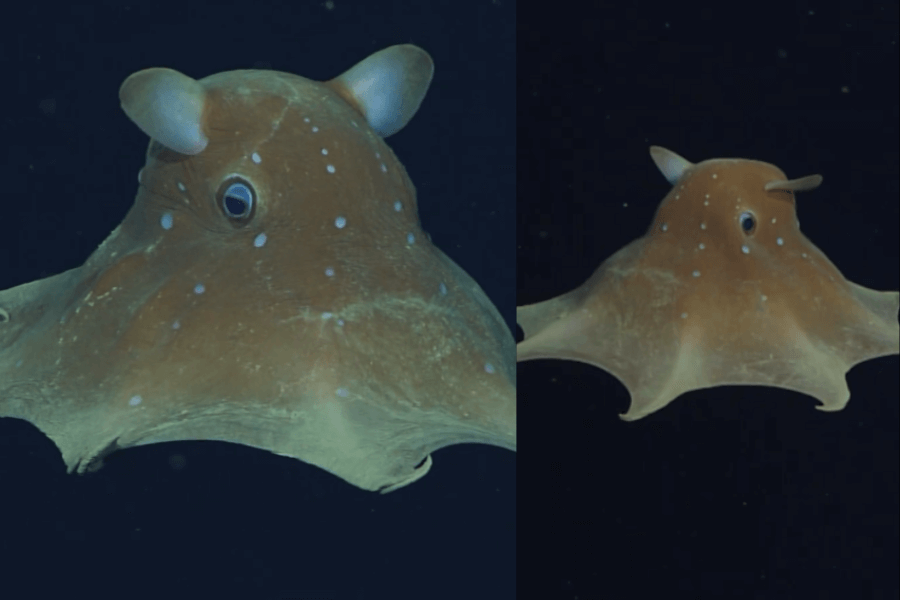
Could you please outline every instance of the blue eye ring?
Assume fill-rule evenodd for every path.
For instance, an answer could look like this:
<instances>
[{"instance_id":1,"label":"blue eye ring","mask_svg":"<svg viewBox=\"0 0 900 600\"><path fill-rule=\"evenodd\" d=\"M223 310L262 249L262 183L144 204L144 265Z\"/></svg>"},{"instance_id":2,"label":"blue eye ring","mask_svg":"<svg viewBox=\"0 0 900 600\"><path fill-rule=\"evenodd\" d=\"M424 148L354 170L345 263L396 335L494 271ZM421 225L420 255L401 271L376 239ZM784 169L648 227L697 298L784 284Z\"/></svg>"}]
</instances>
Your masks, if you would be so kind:
<instances>
[{"instance_id":1,"label":"blue eye ring","mask_svg":"<svg viewBox=\"0 0 900 600\"><path fill-rule=\"evenodd\" d=\"M226 178L220 185L216 195L216 202L223 214L233 225L242 226L250 222L254 218L257 201L257 196L254 188L251 183L242 177L234 175Z\"/></svg>"}]
</instances>

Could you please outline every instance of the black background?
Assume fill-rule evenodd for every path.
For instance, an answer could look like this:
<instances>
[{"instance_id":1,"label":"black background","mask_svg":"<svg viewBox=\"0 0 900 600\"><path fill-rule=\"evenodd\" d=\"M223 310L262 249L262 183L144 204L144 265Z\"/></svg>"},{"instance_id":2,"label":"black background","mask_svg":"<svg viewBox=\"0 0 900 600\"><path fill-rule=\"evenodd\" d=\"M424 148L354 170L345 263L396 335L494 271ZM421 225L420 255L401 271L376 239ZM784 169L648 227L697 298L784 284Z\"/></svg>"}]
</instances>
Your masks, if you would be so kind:
<instances>
[{"instance_id":1,"label":"black background","mask_svg":"<svg viewBox=\"0 0 900 600\"><path fill-rule=\"evenodd\" d=\"M322 2L26 3L6 19L0 55L5 76L3 89L0 233L0 290L79 266L123 218L133 201L148 140L119 109L118 87L130 73L152 66L170 67L196 78L231 69L270 68L322 80L334 77L372 53L393 44L414 43L431 53L436 76L420 111L405 129L388 140L418 189L420 220L434 243L472 275L514 327L515 72L514 3L461 0L450 2L379 2L336 0L331 7ZM435 452L432 472L414 485L385 496L356 489L333 475L298 461L241 446L212 442L158 444L114 453L97 474L67 476L59 452L50 440L26 422L0 418L0 595L6 598L105 597L363 599L392 598L515 598L515 453L487 446L457 446Z\"/></svg>"},{"instance_id":2,"label":"black background","mask_svg":"<svg viewBox=\"0 0 900 600\"><path fill-rule=\"evenodd\" d=\"M545 300L580 286L604 259L647 231L659 202L671 188L650 159L647 147L660 144L694 162L717 157L746 157L774 163L792 178L820 172L825 180L818 190L797 195L801 230L854 282L879 290L898 290L898 45L896 3L650 3L628 2L564 10L520 11L518 33L518 144L517 281L519 306ZM536 361L519 364L519 563L522 590L529 564L528 597L546 599L897 599L898 593L898 359L894 356L862 363L848 374L851 401L841 413L818 412L812 397L764 387L723 387L688 393L657 413L630 424L618 420L630 401L624 385L601 369L573 362Z\"/></svg>"}]
</instances>

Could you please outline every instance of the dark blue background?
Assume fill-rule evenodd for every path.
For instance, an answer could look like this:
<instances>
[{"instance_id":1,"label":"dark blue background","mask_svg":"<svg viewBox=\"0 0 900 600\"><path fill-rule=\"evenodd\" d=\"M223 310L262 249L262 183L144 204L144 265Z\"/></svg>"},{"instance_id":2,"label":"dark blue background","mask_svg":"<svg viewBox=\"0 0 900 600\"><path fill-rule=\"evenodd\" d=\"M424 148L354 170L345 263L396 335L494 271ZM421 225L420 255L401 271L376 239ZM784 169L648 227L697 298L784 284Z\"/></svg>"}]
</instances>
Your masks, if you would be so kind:
<instances>
[{"instance_id":1,"label":"dark blue background","mask_svg":"<svg viewBox=\"0 0 900 600\"><path fill-rule=\"evenodd\" d=\"M434 242L479 282L513 328L514 320L515 77L514 3L461 0L442 2L337 0L331 9L321 2L172 3L25 4L6 24L0 54L5 80L3 89L0 233L0 290L79 266L121 221L133 202L148 140L119 109L118 87L130 73L152 66L168 66L196 78L231 69L270 68L317 79L331 79L375 51L397 43L415 43L432 54L436 77L418 114L405 129L388 140L418 189L420 220ZM385 496L359 490L318 468L262 451L216 442L162 444L116 452L96 474L69 476L53 443L25 422L0 418L0 595L10 598L90 597L255 598L307 598L300 592L321 590L320 599L507 599L515 597L515 453L486 446L458 446L436 452L431 473L412 486Z\"/></svg>"}]
</instances>

